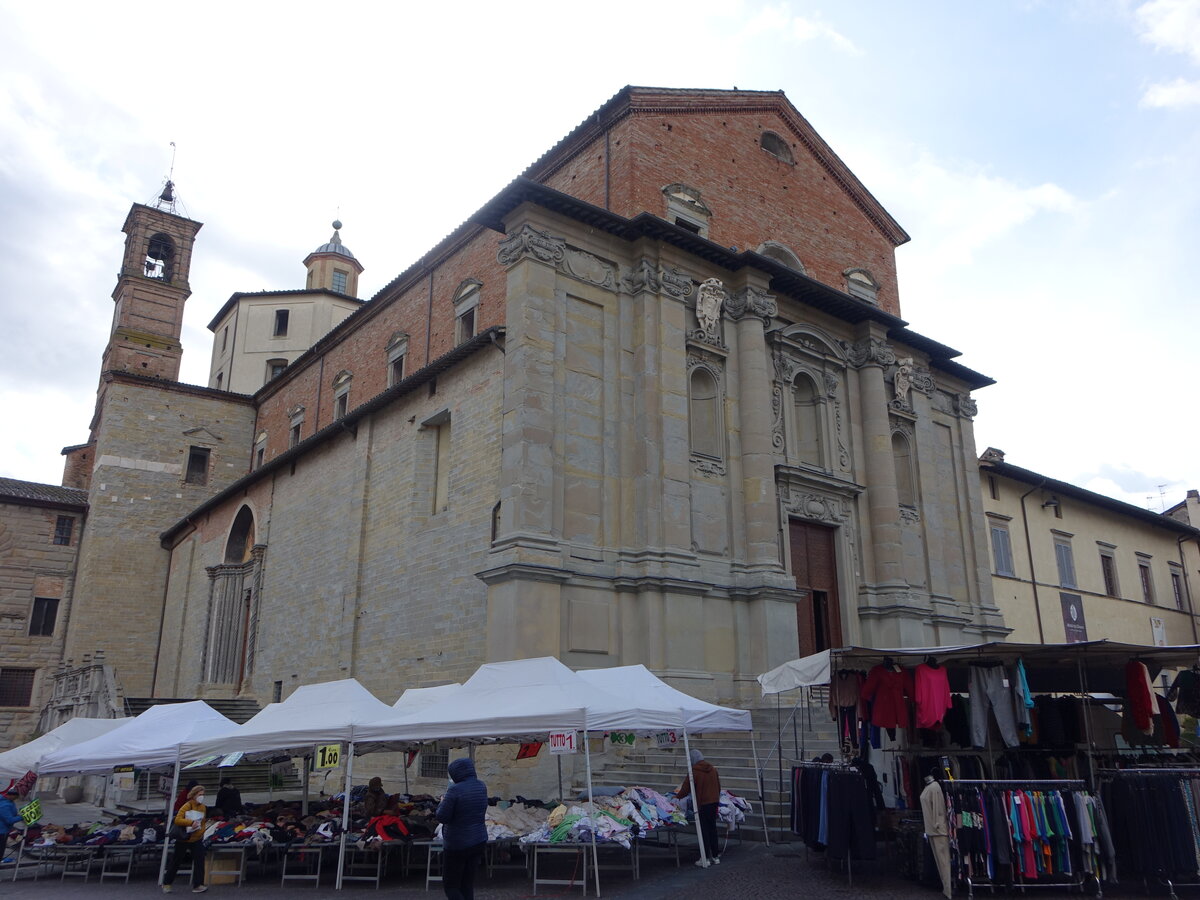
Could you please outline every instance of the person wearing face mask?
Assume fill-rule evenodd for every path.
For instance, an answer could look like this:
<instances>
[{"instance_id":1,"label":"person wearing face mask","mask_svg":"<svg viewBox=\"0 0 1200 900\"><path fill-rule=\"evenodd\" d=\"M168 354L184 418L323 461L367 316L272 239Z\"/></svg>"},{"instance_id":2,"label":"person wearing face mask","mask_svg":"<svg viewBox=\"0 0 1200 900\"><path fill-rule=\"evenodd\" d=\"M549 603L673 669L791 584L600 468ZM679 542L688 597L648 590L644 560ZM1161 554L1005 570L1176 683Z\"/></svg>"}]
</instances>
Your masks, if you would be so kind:
<instances>
[{"instance_id":1,"label":"person wearing face mask","mask_svg":"<svg viewBox=\"0 0 1200 900\"><path fill-rule=\"evenodd\" d=\"M187 837L182 840L176 840L171 862L167 868L162 887L165 894L173 891L173 882L184 856L190 859L192 868L192 892L199 893L207 891L208 887L204 883L204 849L203 838L208 810L205 805L205 789L198 784L188 792L187 800L176 813L173 824L185 830Z\"/></svg>"}]
</instances>

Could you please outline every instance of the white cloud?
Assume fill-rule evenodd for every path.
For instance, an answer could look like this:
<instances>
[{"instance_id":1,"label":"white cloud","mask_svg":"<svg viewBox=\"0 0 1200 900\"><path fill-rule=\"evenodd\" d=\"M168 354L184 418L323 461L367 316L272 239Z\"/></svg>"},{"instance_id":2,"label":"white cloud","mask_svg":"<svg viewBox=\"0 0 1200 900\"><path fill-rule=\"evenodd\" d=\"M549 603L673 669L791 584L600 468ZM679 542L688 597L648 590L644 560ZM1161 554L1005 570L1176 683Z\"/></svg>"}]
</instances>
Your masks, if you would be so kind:
<instances>
[{"instance_id":1,"label":"white cloud","mask_svg":"<svg viewBox=\"0 0 1200 900\"><path fill-rule=\"evenodd\" d=\"M1140 38L1158 48L1187 55L1200 64L1200 0L1153 0L1137 8L1135 15L1141 28Z\"/></svg>"},{"instance_id":2,"label":"white cloud","mask_svg":"<svg viewBox=\"0 0 1200 900\"><path fill-rule=\"evenodd\" d=\"M793 15L786 6L769 6L764 8L743 27L740 35L743 39L768 35L777 35L802 43L824 41L838 51L860 57L864 52L854 42L819 17Z\"/></svg>"},{"instance_id":3,"label":"white cloud","mask_svg":"<svg viewBox=\"0 0 1200 900\"><path fill-rule=\"evenodd\" d=\"M1190 81L1181 77L1170 82L1151 85L1142 96L1141 105L1154 108L1168 108L1190 106L1200 104L1200 81Z\"/></svg>"}]
</instances>

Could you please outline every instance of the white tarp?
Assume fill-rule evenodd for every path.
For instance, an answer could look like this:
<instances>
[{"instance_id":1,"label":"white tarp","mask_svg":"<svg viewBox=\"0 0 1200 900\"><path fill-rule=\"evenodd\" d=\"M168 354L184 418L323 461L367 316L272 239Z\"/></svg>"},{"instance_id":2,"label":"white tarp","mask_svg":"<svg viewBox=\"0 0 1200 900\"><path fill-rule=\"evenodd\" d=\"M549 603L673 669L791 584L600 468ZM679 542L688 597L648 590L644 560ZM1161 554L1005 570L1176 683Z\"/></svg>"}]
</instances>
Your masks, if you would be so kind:
<instances>
[{"instance_id":1,"label":"white tarp","mask_svg":"<svg viewBox=\"0 0 1200 900\"><path fill-rule=\"evenodd\" d=\"M750 711L719 706L695 698L665 683L641 664L636 665L583 671L578 673L580 678L617 696L638 698L639 703L667 709L676 708L680 711L680 725L692 733L752 730Z\"/></svg>"},{"instance_id":2,"label":"white tarp","mask_svg":"<svg viewBox=\"0 0 1200 900\"><path fill-rule=\"evenodd\" d=\"M426 688L412 688L405 690L397 701L393 704L392 709L398 712L405 713L413 712L443 703L449 700L463 688L460 682Z\"/></svg>"},{"instance_id":3,"label":"white tarp","mask_svg":"<svg viewBox=\"0 0 1200 900\"><path fill-rule=\"evenodd\" d=\"M361 740L385 742L499 738L533 735L553 730L618 730L633 731L676 728L680 726L680 707L665 708L639 697L618 696L590 684L554 657L484 664L456 691L448 692L444 701L367 725L358 731Z\"/></svg>"},{"instance_id":4,"label":"white tarp","mask_svg":"<svg viewBox=\"0 0 1200 900\"><path fill-rule=\"evenodd\" d=\"M825 650L809 656L787 662L766 673L759 675L757 679L761 686L763 695L775 694L798 688L819 685L826 685L830 683L830 650Z\"/></svg>"},{"instance_id":5,"label":"white tarp","mask_svg":"<svg viewBox=\"0 0 1200 900\"><path fill-rule=\"evenodd\" d=\"M108 718L93 718L79 717L70 720L30 742L0 753L0 779L20 778L29 771L37 771L44 756L63 747L71 747L105 734L132 721L132 717Z\"/></svg>"},{"instance_id":6,"label":"white tarp","mask_svg":"<svg viewBox=\"0 0 1200 900\"><path fill-rule=\"evenodd\" d=\"M43 757L39 771L43 775L110 773L115 766L132 765L143 768L176 764L179 746L187 741L230 732L238 728L236 724L202 701L153 705L140 715L104 735L70 747L63 747Z\"/></svg>"},{"instance_id":7,"label":"white tarp","mask_svg":"<svg viewBox=\"0 0 1200 900\"><path fill-rule=\"evenodd\" d=\"M241 751L248 754L273 752L298 756L307 754L315 744L329 744L357 740L357 730L363 723L394 715L394 710L376 697L355 679L350 679L300 686L283 702L269 705L245 723L227 734L198 737L185 743L181 749L181 758L186 761L213 754Z\"/></svg>"}]
</instances>

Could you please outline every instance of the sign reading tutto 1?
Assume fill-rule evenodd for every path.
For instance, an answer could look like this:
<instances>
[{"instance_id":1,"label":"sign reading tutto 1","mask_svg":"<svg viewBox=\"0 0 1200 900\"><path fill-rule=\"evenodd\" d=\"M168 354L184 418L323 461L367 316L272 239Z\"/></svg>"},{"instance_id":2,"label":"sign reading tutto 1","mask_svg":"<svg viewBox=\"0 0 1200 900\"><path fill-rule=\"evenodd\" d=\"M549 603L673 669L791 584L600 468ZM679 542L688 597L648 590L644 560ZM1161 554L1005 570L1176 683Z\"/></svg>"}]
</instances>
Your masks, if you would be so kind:
<instances>
[{"instance_id":1,"label":"sign reading tutto 1","mask_svg":"<svg viewBox=\"0 0 1200 900\"><path fill-rule=\"evenodd\" d=\"M320 745L315 748L314 768L319 769L329 769L336 768L340 762L341 744L329 744L327 745Z\"/></svg>"},{"instance_id":2,"label":"sign reading tutto 1","mask_svg":"<svg viewBox=\"0 0 1200 900\"><path fill-rule=\"evenodd\" d=\"M553 732L549 733L547 743L550 749L550 753L555 755L566 754L575 754L577 751L577 734L574 730L565 732Z\"/></svg>"}]
</instances>

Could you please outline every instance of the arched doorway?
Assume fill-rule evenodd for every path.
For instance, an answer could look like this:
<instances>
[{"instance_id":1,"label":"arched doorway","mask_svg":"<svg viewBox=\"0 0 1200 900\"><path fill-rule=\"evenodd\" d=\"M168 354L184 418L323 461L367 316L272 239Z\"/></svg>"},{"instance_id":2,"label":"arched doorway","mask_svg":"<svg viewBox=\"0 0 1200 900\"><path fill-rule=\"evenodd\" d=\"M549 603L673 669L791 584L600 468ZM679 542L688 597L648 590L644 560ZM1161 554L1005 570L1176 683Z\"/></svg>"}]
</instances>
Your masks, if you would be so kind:
<instances>
[{"instance_id":1,"label":"arched doorway","mask_svg":"<svg viewBox=\"0 0 1200 900\"><path fill-rule=\"evenodd\" d=\"M266 547L255 542L256 533L254 515L249 506L242 505L235 517L226 540L223 564L207 568L210 580L210 593L204 657L202 663L202 680L205 685L239 691L253 668L258 612L258 596L261 583L261 565Z\"/></svg>"}]
</instances>

